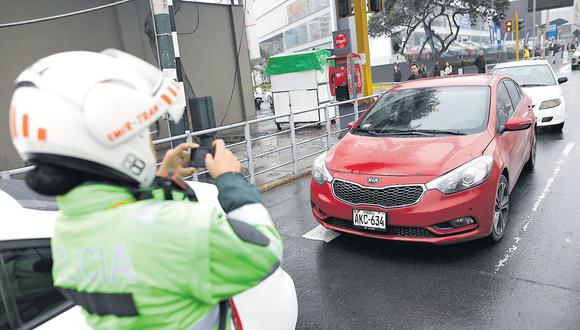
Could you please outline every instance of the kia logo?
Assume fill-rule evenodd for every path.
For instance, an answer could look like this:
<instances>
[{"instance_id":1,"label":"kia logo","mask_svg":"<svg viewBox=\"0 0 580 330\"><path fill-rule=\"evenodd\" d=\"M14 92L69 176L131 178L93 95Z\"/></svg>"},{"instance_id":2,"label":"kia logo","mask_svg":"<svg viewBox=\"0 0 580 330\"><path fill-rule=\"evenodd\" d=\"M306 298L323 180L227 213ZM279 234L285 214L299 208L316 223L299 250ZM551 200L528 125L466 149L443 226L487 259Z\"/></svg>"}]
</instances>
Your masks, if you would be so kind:
<instances>
[{"instance_id":1,"label":"kia logo","mask_svg":"<svg viewBox=\"0 0 580 330\"><path fill-rule=\"evenodd\" d=\"M367 182L370 184L377 184L381 182L381 179L379 178L371 177L367 179Z\"/></svg>"}]
</instances>

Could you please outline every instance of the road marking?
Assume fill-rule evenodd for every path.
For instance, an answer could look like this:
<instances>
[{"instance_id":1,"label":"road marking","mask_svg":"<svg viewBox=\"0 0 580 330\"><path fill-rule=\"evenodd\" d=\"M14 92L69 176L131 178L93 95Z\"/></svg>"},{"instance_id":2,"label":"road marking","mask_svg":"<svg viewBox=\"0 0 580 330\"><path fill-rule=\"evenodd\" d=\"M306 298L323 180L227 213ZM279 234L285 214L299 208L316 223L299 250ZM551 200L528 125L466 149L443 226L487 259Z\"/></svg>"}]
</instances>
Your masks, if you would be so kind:
<instances>
[{"instance_id":1,"label":"road marking","mask_svg":"<svg viewBox=\"0 0 580 330\"><path fill-rule=\"evenodd\" d=\"M324 241L324 242L328 243L337 237L341 234L326 228L321 225L318 225L318 226L314 228L302 236L302 237L307 239Z\"/></svg>"},{"instance_id":2,"label":"road marking","mask_svg":"<svg viewBox=\"0 0 580 330\"><path fill-rule=\"evenodd\" d=\"M530 225L534 221L533 215L538 209L542 202L546 197L550 191L550 189L567 158L574 147L575 143L571 142L566 145L566 146L562 152L554 168L552 175L548 180L543 190L534 203L531 210L532 211L532 215L528 216L528 220L523 224L516 236L512 238L514 242L506 251L502 257L495 266L494 273L497 274L501 268L503 268L514 255L518 248L519 242L521 242L523 238L523 234L527 231Z\"/></svg>"}]
</instances>

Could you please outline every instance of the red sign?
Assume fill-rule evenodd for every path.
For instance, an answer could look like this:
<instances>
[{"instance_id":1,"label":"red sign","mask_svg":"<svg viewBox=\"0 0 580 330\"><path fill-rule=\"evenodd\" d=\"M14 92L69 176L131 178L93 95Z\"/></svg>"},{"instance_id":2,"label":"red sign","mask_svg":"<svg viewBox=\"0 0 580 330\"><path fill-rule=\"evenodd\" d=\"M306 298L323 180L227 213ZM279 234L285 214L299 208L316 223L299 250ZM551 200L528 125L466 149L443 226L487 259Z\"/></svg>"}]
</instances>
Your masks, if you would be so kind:
<instances>
[{"instance_id":1,"label":"red sign","mask_svg":"<svg viewBox=\"0 0 580 330\"><path fill-rule=\"evenodd\" d=\"M362 74L361 67L359 63L355 63L355 74L356 88L357 94L361 94L362 92Z\"/></svg>"},{"instance_id":2,"label":"red sign","mask_svg":"<svg viewBox=\"0 0 580 330\"><path fill-rule=\"evenodd\" d=\"M344 33L340 33L336 35L335 42L335 48L338 49L342 49L347 47L348 43L348 38L346 34Z\"/></svg>"}]
</instances>

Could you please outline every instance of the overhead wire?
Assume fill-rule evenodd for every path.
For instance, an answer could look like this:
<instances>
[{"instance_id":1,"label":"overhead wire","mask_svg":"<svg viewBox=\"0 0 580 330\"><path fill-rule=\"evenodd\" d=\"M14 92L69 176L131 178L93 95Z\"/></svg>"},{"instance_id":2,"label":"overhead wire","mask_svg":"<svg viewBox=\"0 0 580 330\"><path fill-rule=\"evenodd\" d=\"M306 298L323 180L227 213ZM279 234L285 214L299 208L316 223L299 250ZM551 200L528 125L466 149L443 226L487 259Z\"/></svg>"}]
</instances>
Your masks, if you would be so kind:
<instances>
[{"instance_id":1,"label":"overhead wire","mask_svg":"<svg viewBox=\"0 0 580 330\"><path fill-rule=\"evenodd\" d=\"M0 24L0 28L12 27L30 24L48 21L77 15L99 10L129 2L133 1L135 0L122 0L113 3L95 7L73 12L52 16L23 21L7 23Z\"/></svg>"},{"instance_id":2,"label":"overhead wire","mask_svg":"<svg viewBox=\"0 0 580 330\"><path fill-rule=\"evenodd\" d=\"M200 23L200 17L199 8L197 2L195 2L195 6L197 14L196 17L197 17L196 24L194 28L191 32L177 32L178 35L189 35L193 34L198 30Z\"/></svg>"}]
</instances>

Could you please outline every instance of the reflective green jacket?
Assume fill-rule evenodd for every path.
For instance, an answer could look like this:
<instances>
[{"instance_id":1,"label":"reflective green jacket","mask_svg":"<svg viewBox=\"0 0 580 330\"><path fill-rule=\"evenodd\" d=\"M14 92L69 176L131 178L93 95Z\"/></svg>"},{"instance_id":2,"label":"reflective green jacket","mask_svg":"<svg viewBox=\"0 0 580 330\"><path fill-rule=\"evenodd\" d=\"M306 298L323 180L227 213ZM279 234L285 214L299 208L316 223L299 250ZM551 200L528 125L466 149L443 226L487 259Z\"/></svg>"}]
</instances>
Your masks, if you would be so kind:
<instances>
[{"instance_id":1,"label":"reflective green jacket","mask_svg":"<svg viewBox=\"0 0 580 330\"><path fill-rule=\"evenodd\" d=\"M76 303L82 306L89 324L96 329L216 329L219 310L218 303L257 284L279 266L282 252L282 243L256 188L248 184L238 174L228 173L218 177L219 201L226 214L202 203L186 200L166 201L157 192L154 199L137 201L126 188L102 184L83 185L58 198L60 210L52 243L54 258L53 276L55 285Z\"/></svg>"}]
</instances>

